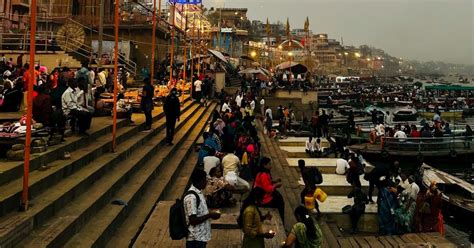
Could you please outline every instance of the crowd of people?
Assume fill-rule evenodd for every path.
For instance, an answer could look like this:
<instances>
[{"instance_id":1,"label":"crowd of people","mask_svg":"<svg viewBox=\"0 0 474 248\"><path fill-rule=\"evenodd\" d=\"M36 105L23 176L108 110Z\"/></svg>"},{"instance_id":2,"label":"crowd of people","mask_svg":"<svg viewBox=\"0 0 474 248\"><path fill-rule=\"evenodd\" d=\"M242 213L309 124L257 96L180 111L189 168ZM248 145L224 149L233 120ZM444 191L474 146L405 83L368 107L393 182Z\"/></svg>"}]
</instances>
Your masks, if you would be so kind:
<instances>
[{"instance_id":1,"label":"crowd of people","mask_svg":"<svg viewBox=\"0 0 474 248\"><path fill-rule=\"evenodd\" d=\"M442 119L441 112L437 111L434 115L431 122L421 121L422 128L418 128L416 125L407 123L403 124L396 124L393 128L389 126L387 122L379 119L376 114L372 114L372 122L374 126L369 134L370 138L370 143L374 143L379 139L382 143L384 138L394 138L403 143L408 138L437 138L450 137L454 135L449 122ZM469 146L470 142L469 142L474 134L469 124L465 124L463 136L466 137L466 141L465 145ZM374 110L373 113L378 112Z\"/></svg>"},{"instance_id":2,"label":"crowd of people","mask_svg":"<svg viewBox=\"0 0 474 248\"><path fill-rule=\"evenodd\" d=\"M379 165L373 168L366 167L364 160L360 155L347 153L348 155L338 159L335 173L346 176L347 182L351 184L353 189L347 197L354 198L354 203L347 211L351 217L352 227L351 233L357 233L358 222L360 218L364 213L366 204L374 204L373 193L376 187L378 191L377 200L379 231L380 235L396 235L414 232L439 232L444 235L444 221L441 209L442 202L441 193L436 186L436 182L432 182L427 188L423 183L417 170L409 173L403 173L397 160L389 166L383 165ZM360 178L363 174L363 179L369 182L369 190L367 195L362 189Z\"/></svg>"},{"instance_id":3,"label":"crowd of people","mask_svg":"<svg viewBox=\"0 0 474 248\"><path fill-rule=\"evenodd\" d=\"M259 208L276 208L284 225L286 221L284 199L278 190L282 185L282 180L272 176L272 160L261 153L262 148L256 127L255 108L257 97L252 91L245 92L237 92L235 96L229 96L221 95L221 105L219 109L214 111L212 119L207 132L203 135L204 140L198 154L197 168L192 175L193 186L188 190L195 191L204 203L196 207L196 195L186 193L184 200L184 207L190 234L187 238L187 247L204 247L211 238L210 233L210 219L216 219L220 217L220 213L210 209L216 209L234 206L237 202L233 197L234 193L247 195L241 204L240 212L237 222L244 234L243 247L264 247L264 239L274 238L275 233L270 230L263 230L263 222L272 218L270 213L262 213ZM309 208L300 205L294 212L297 222L289 233L284 245L289 248L298 243L301 247L321 247L322 241L322 233ZM314 192L316 185L308 186L307 192ZM261 112L266 108L262 105ZM308 179L308 184L313 181ZM304 196L301 203L304 204Z\"/></svg>"}]
</instances>

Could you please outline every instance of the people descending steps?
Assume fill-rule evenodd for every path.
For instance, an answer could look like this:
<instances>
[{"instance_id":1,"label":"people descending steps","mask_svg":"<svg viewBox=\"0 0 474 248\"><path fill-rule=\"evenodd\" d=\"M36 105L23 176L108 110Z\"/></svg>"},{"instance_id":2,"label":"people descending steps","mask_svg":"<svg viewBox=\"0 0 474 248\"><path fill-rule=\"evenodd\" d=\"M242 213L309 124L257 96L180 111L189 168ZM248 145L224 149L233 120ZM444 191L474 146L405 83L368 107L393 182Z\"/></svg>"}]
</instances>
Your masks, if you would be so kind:
<instances>
[{"instance_id":1,"label":"people descending steps","mask_svg":"<svg viewBox=\"0 0 474 248\"><path fill-rule=\"evenodd\" d=\"M169 146L173 145L173 139L175 131L176 122L179 121L180 113L180 103L179 99L177 95L177 89L173 88L170 92L166 99L164 103L163 108L166 118L166 139L167 143Z\"/></svg>"}]
</instances>

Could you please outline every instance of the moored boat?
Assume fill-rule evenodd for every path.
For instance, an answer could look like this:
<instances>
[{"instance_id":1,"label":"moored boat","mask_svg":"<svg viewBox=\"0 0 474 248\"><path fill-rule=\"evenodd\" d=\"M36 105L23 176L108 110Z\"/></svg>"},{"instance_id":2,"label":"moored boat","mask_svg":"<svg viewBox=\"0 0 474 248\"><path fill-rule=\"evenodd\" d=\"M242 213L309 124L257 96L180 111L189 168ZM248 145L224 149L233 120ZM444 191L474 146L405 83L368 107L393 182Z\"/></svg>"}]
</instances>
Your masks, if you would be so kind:
<instances>
[{"instance_id":1,"label":"moored boat","mask_svg":"<svg viewBox=\"0 0 474 248\"><path fill-rule=\"evenodd\" d=\"M394 115L394 121L416 121L417 119L418 113L416 109L412 108L403 108L396 110L393 115Z\"/></svg>"},{"instance_id":2,"label":"moored boat","mask_svg":"<svg viewBox=\"0 0 474 248\"><path fill-rule=\"evenodd\" d=\"M462 220L471 223L474 219L474 185L460 178L425 164L423 164L420 169L420 173L422 176L422 182L425 187L429 187L432 182L436 182L437 186L442 192L442 198L445 203L445 209L451 214L460 216Z\"/></svg>"}]
</instances>

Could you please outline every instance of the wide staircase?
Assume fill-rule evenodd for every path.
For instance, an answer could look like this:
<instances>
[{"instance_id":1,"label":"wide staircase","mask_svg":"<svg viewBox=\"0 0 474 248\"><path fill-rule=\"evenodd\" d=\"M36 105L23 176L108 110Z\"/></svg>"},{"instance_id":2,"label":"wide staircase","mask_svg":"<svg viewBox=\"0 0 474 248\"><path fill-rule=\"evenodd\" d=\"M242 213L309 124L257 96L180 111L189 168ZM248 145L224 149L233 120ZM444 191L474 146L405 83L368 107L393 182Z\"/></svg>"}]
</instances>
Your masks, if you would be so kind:
<instances>
[{"instance_id":1,"label":"wide staircase","mask_svg":"<svg viewBox=\"0 0 474 248\"><path fill-rule=\"evenodd\" d=\"M126 246L123 240L132 240L157 203L166 192L174 192L177 187L184 188L195 165L195 160L189 158L196 155L193 148L202 133L216 106L215 102L206 107L193 103L188 96L182 106L180 122L178 122L173 146L165 146L165 118L161 107L154 108L153 117L153 132L141 132L144 128L144 114L134 114L133 119L137 125L129 125L128 120L118 120L117 147L112 153L111 126L111 117L94 118L88 137L68 137L65 143L49 148L47 152L32 156L30 165L29 184L30 205L28 210L23 212L18 211L22 188L22 162L2 161L0 168L0 247L103 247L110 241L120 247ZM70 159L64 159L64 152L70 152Z\"/></svg>"},{"instance_id":2,"label":"wide staircase","mask_svg":"<svg viewBox=\"0 0 474 248\"><path fill-rule=\"evenodd\" d=\"M282 151L277 152L280 160L282 169L292 171L286 175L290 175L290 182L294 185L296 180L298 187L290 187L296 195L303 189L304 184L300 176L298 168L298 160L301 159L305 160L306 166L316 166L322 174L323 178L323 183L317 186L329 195L324 203L319 203L319 207L322 213L322 217L318 221L323 233L324 239L324 247L339 247L343 248L350 247L443 247L457 247L438 233L410 233L402 235L378 236L377 204L370 204L366 205L366 211L359 221L358 227L359 233L355 235L350 235L351 225L349 214L342 214L342 207L353 204L353 200L347 197L352 187L347 181L345 175L339 175L335 173L336 165L336 158L311 158L305 151L305 141L309 138L305 137L288 137L290 138L278 140L278 144L272 147ZM367 194L368 190L368 182L361 177L362 188ZM329 146L328 140L322 138L322 145L324 148ZM371 164L366 162L366 167L373 167ZM374 196L377 196L377 189L374 189ZM377 197L372 197L375 202ZM270 140L266 136L265 140ZM277 143L272 140L271 143Z\"/></svg>"},{"instance_id":3,"label":"wide staircase","mask_svg":"<svg viewBox=\"0 0 474 248\"><path fill-rule=\"evenodd\" d=\"M342 213L342 207L353 204L353 200L346 196L351 192L352 187L347 181L345 175L339 175L335 173L337 158L311 158L305 151L305 143L308 138L304 137L291 137L279 140L280 148L287 153L287 160L289 167L298 168L298 159L304 159L307 166L314 166L318 168L322 174L323 178L323 183L318 186L329 195L324 203L319 203L320 209L328 221L336 224L338 227L349 231L351 228L349 215ZM377 215L377 204L370 204L366 206L366 212L362 217L359 223L359 229L363 232L378 232ZM360 177L362 188L367 194L369 185L367 181L363 179L363 175ZM328 141L322 137L322 143L323 149L330 146ZM298 182L302 191L304 184L301 177ZM377 196L377 191L375 188L374 195ZM369 164L366 164L367 167L373 167ZM376 202L376 196L372 199Z\"/></svg>"}]
</instances>

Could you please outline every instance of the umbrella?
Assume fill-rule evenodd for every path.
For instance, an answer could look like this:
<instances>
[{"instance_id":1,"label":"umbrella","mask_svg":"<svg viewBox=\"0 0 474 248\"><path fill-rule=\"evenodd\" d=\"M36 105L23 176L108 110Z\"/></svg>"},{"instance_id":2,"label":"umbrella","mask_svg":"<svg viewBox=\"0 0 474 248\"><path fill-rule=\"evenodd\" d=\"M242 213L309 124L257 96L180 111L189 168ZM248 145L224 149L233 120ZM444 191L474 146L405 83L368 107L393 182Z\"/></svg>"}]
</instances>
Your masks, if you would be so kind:
<instances>
[{"instance_id":1,"label":"umbrella","mask_svg":"<svg viewBox=\"0 0 474 248\"><path fill-rule=\"evenodd\" d=\"M299 63L287 61L280 64L275 67L278 70L291 70L291 72L296 73L298 74L307 72L307 67Z\"/></svg>"},{"instance_id":2,"label":"umbrella","mask_svg":"<svg viewBox=\"0 0 474 248\"><path fill-rule=\"evenodd\" d=\"M213 55L221 60L225 62L227 62L227 60L223 54L221 52L214 50L209 49L208 51Z\"/></svg>"},{"instance_id":3,"label":"umbrella","mask_svg":"<svg viewBox=\"0 0 474 248\"><path fill-rule=\"evenodd\" d=\"M256 61L254 59L248 56L244 55L239 58L252 61Z\"/></svg>"}]
</instances>

